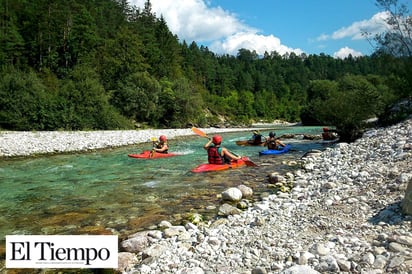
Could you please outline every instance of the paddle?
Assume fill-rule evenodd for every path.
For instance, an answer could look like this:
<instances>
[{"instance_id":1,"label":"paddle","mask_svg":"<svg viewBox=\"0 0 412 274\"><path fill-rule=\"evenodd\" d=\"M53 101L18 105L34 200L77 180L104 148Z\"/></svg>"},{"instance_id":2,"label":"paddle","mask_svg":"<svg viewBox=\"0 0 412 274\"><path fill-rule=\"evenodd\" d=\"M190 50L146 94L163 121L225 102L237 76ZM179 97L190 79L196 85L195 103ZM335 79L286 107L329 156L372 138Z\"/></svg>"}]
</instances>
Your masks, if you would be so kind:
<instances>
[{"instance_id":1,"label":"paddle","mask_svg":"<svg viewBox=\"0 0 412 274\"><path fill-rule=\"evenodd\" d=\"M149 158L152 158L154 156L155 152L154 147L155 147L155 143L157 140L157 138L155 137L151 137L151 139L150 139L152 142L152 147L153 147L149 155Z\"/></svg>"},{"instance_id":2,"label":"paddle","mask_svg":"<svg viewBox=\"0 0 412 274\"><path fill-rule=\"evenodd\" d=\"M244 161L247 166L257 167L258 165L251 161L248 157L244 156L242 156L242 160Z\"/></svg>"},{"instance_id":3,"label":"paddle","mask_svg":"<svg viewBox=\"0 0 412 274\"><path fill-rule=\"evenodd\" d=\"M192 131L196 134L202 137L209 138L206 133L195 127L192 127Z\"/></svg>"},{"instance_id":4,"label":"paddle","mask_svg":"<svg viewBox=\"0 0 412 274\"><path fill-rule=\"evenodd\" d=\"M241 158L245 163L248 167L249 166L257 167L258 165L253 162L246 156L242 156ZM232 152L230 152L236 156L238 156L238 155Z\"/></svg>"},{"instance_id":5,"label":"paddle","mask_svg":"<svg viewBox=\"0 0 412 274\"><path fill-rule=\"evenodd\" d=\"M196 134L202 137L208 138L209 139L208 135L206 133L195 127L192 127L192 131ZM251 161L248 157L244 156L243 155L241 159L245 162L245 164L248 166L252 166L257 167L258 165ZM231 152L236 156L239 156L235 154L236 153Z\"/></svg>"}]
</instances>

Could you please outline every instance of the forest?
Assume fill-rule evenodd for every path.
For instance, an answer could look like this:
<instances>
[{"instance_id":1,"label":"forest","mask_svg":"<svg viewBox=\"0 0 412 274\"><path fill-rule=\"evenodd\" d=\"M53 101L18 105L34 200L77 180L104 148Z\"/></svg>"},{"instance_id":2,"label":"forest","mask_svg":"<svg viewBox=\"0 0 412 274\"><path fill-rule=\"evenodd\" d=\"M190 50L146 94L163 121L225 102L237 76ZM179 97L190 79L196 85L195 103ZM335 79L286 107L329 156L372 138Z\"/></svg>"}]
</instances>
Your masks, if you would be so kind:
<instances>
[{"instance_id":1,"label":"forest","mask_svg":"<svg viewBox=\"0 0 412 274\"><path fill-rule=\"evenodd\" d=\"M358 136L364 126L363 121L373 117L385 117L393 104L403 100L411 100L412 74L412 19L405 5L395 0L375 0L381 8L390 12L393 30L376 36L374 40L378 46L371 56L351 57L337 59L325 54L312 55L288 53L282 56L276 52L267 52L262 56L246 49L240 49L236 55L218 55L193 41L182 41L170 31L164 18L153 13L149 0L142 9L129 5L126 0L12 0L0 0L0 130L86 130L133 129L150 127L165 128L178 128L190 126L225 126L248 125L257 121L271 121L279 119L311 125L324 124L335 126L348 141Z\"/></svg>"}]
</instances>

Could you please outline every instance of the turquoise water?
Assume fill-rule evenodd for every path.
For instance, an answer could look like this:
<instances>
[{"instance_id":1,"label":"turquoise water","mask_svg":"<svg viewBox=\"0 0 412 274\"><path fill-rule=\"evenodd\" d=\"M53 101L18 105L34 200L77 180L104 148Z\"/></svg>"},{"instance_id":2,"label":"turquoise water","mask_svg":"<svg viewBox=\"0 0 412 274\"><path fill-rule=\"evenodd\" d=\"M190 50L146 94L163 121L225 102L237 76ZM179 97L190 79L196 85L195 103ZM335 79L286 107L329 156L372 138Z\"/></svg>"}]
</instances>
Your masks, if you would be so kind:
<instances>
[{"instance_id":1,"label":"turquoise water","mask_svg":"<svg viewBox=\"0 0 412 274\"><path fill-rule=\"evenodd\" d=\"M199 137L187 137L169 141L170 151L183 154L172 158L144 160L126 157L128 153L139 153L143 150L151 148L151 143L141 144L134 146L82 154L58 155L33 158L0 161L0 235L4 245L4 236L14 234L117 234L124 236L149 227L162 221L180 222L188 212L197 212L212 218L215 214L220 202L217 194L228 187L245 183L254 189L257 195L266 191L264 184L264 177L271 172L291 168L282 164L283 160L297 159L306 151L314 148L322 149L322 145L314 141L306 141L295 139L286 139L282 141L292 144L293 151L287 154L272 156L259 156L258 152L265 147L240 147L235 144L235 140L245 140L251 136L251 132L223 133L223 145L237 154L249 156L251 160L261 166L257 168L246 167L221 172L196 174L190 172L191 168L207 161L206 153L202 147L207 139ZM293 127L291 128L278 128L276 132L278 136L285 133L321 134L321 127ZM261 131L267 136L269 131Z\"/></svg>"}]
</instances>

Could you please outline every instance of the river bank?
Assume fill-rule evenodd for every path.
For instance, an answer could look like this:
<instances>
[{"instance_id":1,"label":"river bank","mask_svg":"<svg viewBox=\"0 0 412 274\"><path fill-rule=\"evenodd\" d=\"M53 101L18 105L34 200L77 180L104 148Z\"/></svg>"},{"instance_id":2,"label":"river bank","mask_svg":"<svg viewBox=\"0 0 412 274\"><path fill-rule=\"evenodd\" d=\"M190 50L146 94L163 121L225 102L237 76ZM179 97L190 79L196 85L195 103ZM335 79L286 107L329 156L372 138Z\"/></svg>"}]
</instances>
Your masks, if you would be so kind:
<instances>
[{"instance_id":1,"label":"river bank","mask_svg":"<svg viewBox=\"0 0 412 274\"><path fill-rule=\"evenodd\" d=\"M85 151L90 151L107 148L111 148L124 146L147 142L153 137L157 138L161 135L166 135L168 139L173 139L177 137L195 135L190 128L185 129L156 129L134 130L88 131L40 131L36 132L22 131L0 131L0 157L21 157L34 155L51 154ZM247 131L257 128L199 128L203 131L208 134L227 132ZM276 126L287 124L268 124L263 127L259 127L259 129L272 128Z\"/></svg>"},{"instance_id":2,"label":"river bank","mask_svg":"<svg viewBox=\"0 0 412 274\"><path fill-rule=\"evenodd\" d=\"M190 223L184 226L175 226L162 222L157 230L146 231L137 233L122 243L123 252L119 256L120 270L125 273L311 273L403 273L408 274L412 272L412 216L401 214L401 206L407 185L412 179L412 118L402 123L386 128L373 129L366 132L362 138L351 144L341 143L320 153L314 153L303 159L302 168L294 172L282 175L283 179L294 184L294 189L289 193L282 193L270 195L246 210L206 224L196 225Z\"/></svg>"},{"instance_id":3,"label":"river bank","mask_svg":"<svg viewBox=\"0 0 412 274\"><path fill-rule=\"evenodd\" d=\"M177 226L162 222L157 229L131 235L129 239L135 239L134 250L127 250L123 247L119 257L119 269L125 273L406 273L410 274L412 270L412 218L401 214L400 205L403 200L406 186L412 177L412 119L391 127L368 130L363 137L353 144L339 144L333 149L327 149L322 153L317 153L303 159L302 168L293 173L283 174L284 179L294 184L293 192L270 195L239 214L231 215L206 224ZM103 144L109 140L117 141L122 135L115 135L109 139L87 136L86 143L91 139ZM16 149L25 144L20 136L14 135ZM152 137L165 132L149 132L142 141L146 142ZM226 129L201 129L209 134ZM194 133L187 129L188 136ZM239 132L245 129L232 129ZM50 143L46 136L43 140ZM77 141L73 136L72 143ZM239 180L239 185L245 183Z\"/></svg>"}]
</instances>

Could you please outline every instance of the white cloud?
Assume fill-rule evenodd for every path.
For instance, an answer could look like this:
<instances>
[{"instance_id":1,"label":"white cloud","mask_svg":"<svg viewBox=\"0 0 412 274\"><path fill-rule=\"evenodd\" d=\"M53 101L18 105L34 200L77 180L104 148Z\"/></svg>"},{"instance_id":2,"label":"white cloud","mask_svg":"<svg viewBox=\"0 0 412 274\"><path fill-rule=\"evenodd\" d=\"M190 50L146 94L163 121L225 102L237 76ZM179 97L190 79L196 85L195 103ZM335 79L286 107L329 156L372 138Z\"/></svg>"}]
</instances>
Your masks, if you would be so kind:
<instances>
[{"instance_id":1,"label":"white cloud","mask_svg":"<svg viewBox=\"0 0 412 274\"><path fill-rule=\"evenodd\" d=\"M322 34L315 40L320 41L325 41L330 39L330 36L326 34Z\"/></svg>"},{"instance_id":2,"label":"white cloud","mask_svg":"<svg viewBox=\"0 0 412 274\"><path fill-rule=\"evenodd\" d=\"M343 47L345 48L341 48L339 51L335 52L333 56L336 58L344 59L345 58L349 56L350 53L353 57L358 57L364 55L361 52L357 51L354 50L348 47Z\"/></svg>"},{"instance_id":3,"label":"white cloud","mask_svg":"<svg viewBox=\"0 0 412 274\"><path fill-rule=\"evenodd\" d=\"M281 44L280 39L272 35L267 36L259 34L257 29L248 26L244 24L233 14L226 11L219 7L211 7L206 5L204 0L151 0L152 10L158 16L162 15L165 19L171 32L177 35L181 41L185 40L188 44L193 41L206 43L210 44L210 48L213 52L221 54L221 53L236 54L240 48L246 48L250 50L255 50L258 54L262 54L266 51L269 52L276 51L280 54L292 51L299 54L303 52L299 49L293 49ZM131 5L143 8L146 0L129 0Z\"/></svg>"},{"instance_id":4,"label":"white cloud","mask_svg":"<svg viewBox=\"0 0 412 274\"><path fill-rule=\"evenodd\" d=\"M323 42L333 40L342 40L346 39L357 40L364 40L368 37L363 36L366 35L370 38L373 38L376 34L384 32L388 30L388 26L386 22L388 18L389 14L386 12L379 12L367 20L358 21L351 24L350 26L341 28L331 34L322 34L316 38L316 41ZM342 59L346 57L350 54L354 57L362 56L363 54L360 52L348 47L345 47L340 49L332 55L336 58L340 58Z\"/></svg>"},{"instance_id":5,"label":"white cloud","mask_svg":"<svg viewBox=\"0 0 412 274\"><path fill-rule=\"evenodd\" d=\"M213 52L220 53L230 53L228 54L236 55L239 49L243 48L251 50L255 50L259 55L263 55L265 51L269 53L275 51L282 55L288 52L294 52L299 55L304 52L299 49L293 49L281 44L280 39L272 35L266 36L255 33L249 32L240 32L235 34L228 37L222 41L216 41L211 44L210 48Z\"/></svg>"},{"instance_id":6,"label":"white cloud","mask_svg":"<svg viewBox=\"0 0 412 274\"><path fill-rule=\"evenodd\" d=\"M381 12L376 14L371 18L367 20L358 21L347 27L344 27L334 32L330 35L326 35L324 34L320 35L317 39L319 41L323 41L331 39L336 40L347 38L349 38L353 40L357 40L364 39L363 33L367 33L370 35L374 36L374 35L388 30L387 24L385 21L389 16L387 12Z\"/></svg>"},{"instance_id":7,"label":"white cloud","mask_svg":"<svg viewBox=\"0 0 412 274\"><path fill-rule=\"evenodd\" d=\"M152 10L159 18L162 14L167 23L169 28L173 33L178 35L179 39L185 40L189 43L193 41L199 42L204 41L209 41L226 37L240 31L257 31L243 24L237 19L235 15L228 12L219 7L213 8L207 6L203 0L151 0ZM130 0L132 5L143 8L146 0Z\"/></svg>"}]
</instances>

